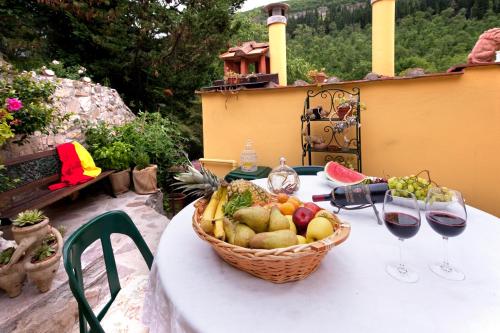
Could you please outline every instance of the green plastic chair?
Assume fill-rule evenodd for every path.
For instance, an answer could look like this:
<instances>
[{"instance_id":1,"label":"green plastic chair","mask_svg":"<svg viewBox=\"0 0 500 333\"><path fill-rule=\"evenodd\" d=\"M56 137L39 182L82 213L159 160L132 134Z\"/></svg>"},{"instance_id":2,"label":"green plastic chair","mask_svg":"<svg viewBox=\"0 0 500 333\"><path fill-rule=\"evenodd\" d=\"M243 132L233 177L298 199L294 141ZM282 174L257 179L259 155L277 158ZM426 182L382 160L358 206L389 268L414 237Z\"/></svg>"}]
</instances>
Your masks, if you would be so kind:
<instances>
[{"instance_id":1,"label":"green plastic chair","mask_svg":"<svg viewBox=\"0 0 500 333\"><path fill-rule=\"evenodd\" d=\"M99 216L82 226L70 236L64 245L63 250L64 266L69 278L69 284L73 294L78 303L80 332L84 333L91 332L105 333L100 323L121 289L110 237L114 233L127 235L132 239L141 253L150 270L153 260L153 256L139 231L130 218L124 211L110 211ZM100 239L102 246L111 298L100 312L96 316L87 301L84 292L81 262L81 256L87 247L96 241ZM90 327L90 331L88 330L87 323Z\"/></svg>"},{"instance_id":2,"label":"green plastic chair","mask_svg":"<svg viewBox=\"0 0 500 333\"><path fill-rule=\"evenodd\" d=\"M316 175L318 172L323 171L324 171L324 167L322 166L296 166L292 168L296 171L298 175Z\"/></svg>"}]
</instances>

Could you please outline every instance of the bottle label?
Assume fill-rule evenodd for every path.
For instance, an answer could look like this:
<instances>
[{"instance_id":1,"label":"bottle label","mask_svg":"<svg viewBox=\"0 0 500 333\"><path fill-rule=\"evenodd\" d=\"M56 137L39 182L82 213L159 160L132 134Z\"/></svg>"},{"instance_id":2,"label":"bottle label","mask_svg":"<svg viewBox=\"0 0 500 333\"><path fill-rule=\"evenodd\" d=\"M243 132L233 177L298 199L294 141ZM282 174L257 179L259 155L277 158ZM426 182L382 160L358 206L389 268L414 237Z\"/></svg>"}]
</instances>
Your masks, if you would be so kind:
<instances>
[{"instance_id":1,"label":"bottle label","mask_svg":"<svg viewBox=\"0 0 500 333\"><path fill-rule=\"evenodd\" d=\"M360 204L371 203L370 190L368 186L369 185L363 184L362 185L346 186L345 189L346 200L348 204Z\"/></svg>"}]
</instances>

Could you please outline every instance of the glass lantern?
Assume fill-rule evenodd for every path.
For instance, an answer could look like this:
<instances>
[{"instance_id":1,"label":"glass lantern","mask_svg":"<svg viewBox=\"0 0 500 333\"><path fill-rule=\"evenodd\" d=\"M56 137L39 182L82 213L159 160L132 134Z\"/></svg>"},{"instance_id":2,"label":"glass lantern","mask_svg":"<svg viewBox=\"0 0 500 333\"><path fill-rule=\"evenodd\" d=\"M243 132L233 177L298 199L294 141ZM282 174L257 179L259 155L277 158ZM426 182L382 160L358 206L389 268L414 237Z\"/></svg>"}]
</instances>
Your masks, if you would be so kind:
<instances>
[{"instance_id":1,"label":"glass lantern","mask_svg":"<svg viewBox=\"0 0 500 333\"><path fill-rule=\"evenodd\" d=\"M280 160L280 165L271 171L268 177L268 187L271 192L276 194L281 193L292 194L299 189L300 184L300 180L297 172L290 167L286 165L286 160L283 156Z\"/></svg>"}]
</instances>

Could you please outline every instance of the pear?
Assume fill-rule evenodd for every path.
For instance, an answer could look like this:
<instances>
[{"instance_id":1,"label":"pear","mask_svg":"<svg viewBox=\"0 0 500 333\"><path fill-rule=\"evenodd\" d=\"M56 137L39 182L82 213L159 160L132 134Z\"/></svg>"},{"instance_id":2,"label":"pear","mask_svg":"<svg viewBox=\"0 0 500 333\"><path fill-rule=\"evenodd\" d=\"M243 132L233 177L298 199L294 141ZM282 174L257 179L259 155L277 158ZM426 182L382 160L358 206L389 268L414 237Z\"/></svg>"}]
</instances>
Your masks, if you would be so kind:
<instances>
[{"instance_id":1,"label":"pear","mask_svg":"<svg viewBox=\"0 0 500 333\"><path fill-rule=\"evenodd\" d=\"M247 225L257 233L266 231L268 229L270 213L270 210L266 208L258 206L243 208L238 210L234 213L233 218L237 221Z\"/></svg>"},{"instance_id":2,"label":"pear","mask_svg":"<svg viewBox=\"0 0 500 333\"><path fill-rule=\"evenodd\" d=\"M307 239L303 236L299 235L297 235L298 244L305 244L307 243Z\"/></svg>"},{"instance_id":3,"label":"pear","mask_svg":"<svg viewBox=\"0 0 500 333\"><path fill-rule=\"evenodd\" d=\"M289 221L280 211L276 206L271 209L268 232L269 231L285 230L290 229L290 225Z\"/></svg>"},{"instance_id":4,"label":"pear","mask_svg":"<svg viewBox=\"0 0 500 333\"><path fill-rule=\"evenodd\" d=\"M249 244L251 248L266 249L270 249L281 248L299 244L295 233L288 229L289 230L280 230L269 232L264 232L257 234L251 239Z\"/></svg>"},{"instance_id":5,"label":"pear","mask_svg":"<svg viewBox=\"0 0 500 333\"><path fill-rule=\"evenodd\" d=\"M223 223L223 228L226 236L226 240L231 244L234 244L235 234L235 225L230 219L226 218L224 218Z\"/></svg>"},{"instance_id":6,"label":"pear","mask_svg":"<svg viewBox=\"0 0 500 333\"><path fill-rule=\"evenodd\" d=\"M256 235L254 231L249 227L247 225L238 223L235 227L235 232L234 243L231 243L238 246L246 247L249 247L249 243L252 238Z\"/></svg>"}]
</instances>

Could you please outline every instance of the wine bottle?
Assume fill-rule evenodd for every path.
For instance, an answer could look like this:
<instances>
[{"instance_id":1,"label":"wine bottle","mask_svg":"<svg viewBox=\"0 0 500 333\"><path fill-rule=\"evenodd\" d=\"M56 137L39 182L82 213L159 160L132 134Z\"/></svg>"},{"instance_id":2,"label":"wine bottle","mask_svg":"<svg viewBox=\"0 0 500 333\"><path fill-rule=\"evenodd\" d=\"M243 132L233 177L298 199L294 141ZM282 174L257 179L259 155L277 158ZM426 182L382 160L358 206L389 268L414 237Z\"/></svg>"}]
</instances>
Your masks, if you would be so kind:
<instances>
[{"instance_id":1,"label":"wine bottle","mask_svg":"<svg viewBox=\"0 0 500 333\"><path fill-rule=\"evenodd\" d=\"M389 189L387 183L377 183L368 185L364 184L360 184L335 188L330 194L317 195L313 195L312 199L314 202L323 201L330 201L333 206L343 208L341 207L356 205L369 205L373 203L380 203L384 201L385 192Z\"/></svg>"}]
</instances>

